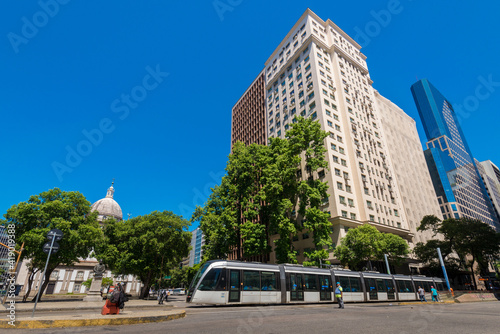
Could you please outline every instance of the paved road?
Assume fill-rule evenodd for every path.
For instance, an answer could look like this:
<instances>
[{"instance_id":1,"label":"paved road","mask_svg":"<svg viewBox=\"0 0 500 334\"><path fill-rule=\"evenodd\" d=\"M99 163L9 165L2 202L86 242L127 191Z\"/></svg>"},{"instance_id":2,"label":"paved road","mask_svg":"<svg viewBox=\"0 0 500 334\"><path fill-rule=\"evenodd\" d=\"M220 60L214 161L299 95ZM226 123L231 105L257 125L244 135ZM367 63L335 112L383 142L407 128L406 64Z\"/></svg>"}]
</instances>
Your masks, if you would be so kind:
<instances>
[{"instance_id":1,"label":"paved road","mask_svg":"<svg viewBox=\"0 0 500 334\"><path fill-rule=\"evenodd\" d=\"M309 305L293 306L289 305L242 307L188 307L186 318L159 323L109 327L91 327L60 329L36 330L36 334L55 333L94 333L108 333L112 332L129 333L197 333L260 333L366 333L452 333L456 334L485 333L499 333L500 323L500 302L481 302L479 303L420 305L410 306L390 306L386 304L347 304L344 310L337 309L335 305ZM35 333L35 331L6 330L1 333Z\"/></svg>"}]
</instances>

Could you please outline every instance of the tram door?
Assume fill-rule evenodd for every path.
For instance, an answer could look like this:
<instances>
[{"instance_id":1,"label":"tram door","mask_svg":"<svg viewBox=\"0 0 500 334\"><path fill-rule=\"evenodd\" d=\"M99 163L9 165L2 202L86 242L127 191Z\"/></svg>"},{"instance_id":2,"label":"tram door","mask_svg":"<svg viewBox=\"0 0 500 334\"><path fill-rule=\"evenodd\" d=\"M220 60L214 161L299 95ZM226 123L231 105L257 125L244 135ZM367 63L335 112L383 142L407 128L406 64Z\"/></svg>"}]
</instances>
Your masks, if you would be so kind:
<instances>
[{"instance_id":1,"label":"tram door","mask_svg":"<svg viewBox=\"0 0 500 334\"><path fill-rule=\"evenodd\" d=\"M304 299L304 294L303 289L304 291L303 279L302 274L291 273L290 276L290 290L291 294L290 299L293 301L303 301Z\"/></svg>"},{"instance_id":2,"label":"tram door","mask_svg":"<svg viewBox=\"0 0 500 334\"><path fill-rule=\"evenodd\" d=\"M241 279L240 275L241 275L239 270L230 270L229 291L229 302L239 302L240 300Z\"/></svg>"},{"instance_id":3,"label":"tram door","mask_svg":"<svg viewBox=\"0 0 500 334\"><path fill-rule=\"evenodd\" d=\"M378 295L376 283L375 279L371 278L365 278L365 285L366 289L369 294L369 300L378 300Z\"/></svg>"},{"instance_id":4,"label":"tram door","mask_svg":"<svg viewBox=\"0 0 500 334\"><path fill-rule=\"evenodd\" d=\"M320 300L330 300L332 299L331 292L332 290L331 277L322 275L320 277L319 275L321 291L320 292Z\"/></svg>"}]
</instances>

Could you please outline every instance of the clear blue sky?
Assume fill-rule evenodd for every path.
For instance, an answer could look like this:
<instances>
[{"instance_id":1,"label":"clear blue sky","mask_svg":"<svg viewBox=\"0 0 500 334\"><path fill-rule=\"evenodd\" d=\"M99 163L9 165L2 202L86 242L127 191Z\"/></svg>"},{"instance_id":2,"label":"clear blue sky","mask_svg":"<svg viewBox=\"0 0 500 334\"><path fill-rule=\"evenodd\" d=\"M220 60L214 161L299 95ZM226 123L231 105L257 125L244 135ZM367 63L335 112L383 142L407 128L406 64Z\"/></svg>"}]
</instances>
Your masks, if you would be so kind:
<instances>
[{"instance_id":1,"label":"clear blue sky","mask_svg":"<svg viewBox=\"0 0 500 334\"><path fill-rule=\"evenodd\" d=\"M369 41L360 39L375 88L416 119L423 143L423 133L409 87L418 79L427 78L454 104L464 106L462 126L473 154L480 161L489 159L500 166L499 141L500 69L498 56L500 52L500 3L496 1L469 2L465 1L444 2L427 0L375 1L264 1L249 0L163 1L63 1L56 7L53 0L4 2L0 14L0 105L2 125L0 135L0 213L31 196L55 187L70 191L81 191L91 203L103 197L115 177L115 197L125 214L142 215L155 210L170 210L189 218L196 204L203 204L212 187L222 177L230 147L231 108L262 68L265 61L308 6L325 20L329 18L353 38L360 31L369 32ZM67 158L68 150L80 151L84 156ZM479 88L487 80L494 82L487 87ZM391 9L389 16L375 14Z\"/></svg>"}]
</instances>

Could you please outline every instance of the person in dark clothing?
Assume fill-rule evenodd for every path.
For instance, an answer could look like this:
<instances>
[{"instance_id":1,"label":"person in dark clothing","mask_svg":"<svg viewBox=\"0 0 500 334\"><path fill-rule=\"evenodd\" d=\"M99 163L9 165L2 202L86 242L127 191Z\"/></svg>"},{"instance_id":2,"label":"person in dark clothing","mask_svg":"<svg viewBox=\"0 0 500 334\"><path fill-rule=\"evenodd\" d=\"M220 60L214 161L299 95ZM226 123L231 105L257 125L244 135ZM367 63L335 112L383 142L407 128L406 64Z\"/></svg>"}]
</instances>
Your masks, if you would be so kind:
<instances>
[{"instance_id":1,"label":"person in dark clothing","mask_svg":"<svg viewBox=\"0 0 500 334\"><path fill-rule=\"evenodd\" d=\"M128 300L128 298L125 293L123 285L118 284L117 287L119 290L119 297L117 305L118 305L119 309L123 309L125 304Z\"/></svg>"}]
</instances>

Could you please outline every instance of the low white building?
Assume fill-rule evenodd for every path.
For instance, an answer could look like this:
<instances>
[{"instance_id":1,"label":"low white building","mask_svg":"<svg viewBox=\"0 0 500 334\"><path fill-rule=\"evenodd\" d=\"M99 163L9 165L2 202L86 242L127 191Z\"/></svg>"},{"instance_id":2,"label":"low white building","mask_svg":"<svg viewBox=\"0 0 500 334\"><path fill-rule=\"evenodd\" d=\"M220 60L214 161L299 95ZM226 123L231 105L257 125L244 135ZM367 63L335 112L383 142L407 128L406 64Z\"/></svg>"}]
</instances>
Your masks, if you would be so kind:
<instances>
[{"instance_id":1,"label":"low white building","mask_svg":"<svg viewBox=\"0 0 500 334\"><path fill-rule=\"evenodd\" d=\"M91 257L81 260L70 267L66 266L58 266L51 274L45 294L53 294L84 293L88 290L82 283L93 277L94 273L93 268L98 262L96 258ZM114 194L113 182L111 186L107 191L106 197L92 204L91 210L99 212L98 219L100 223L107 218L113 218L119 221L123 219L121 207L113 198ZM140 281L133 275L118 276L114 276L110 270L107 270L103 276L113 278L114 283L125 283L125 292L132 294L139 293L142 285ZM29 261L25 260L22 264L17 279L17 284L23 285L20 294L23 295L26 293L29 279L29 271L27 265ZM31 290L30 295L34 296L40 286L43 272L38 272L34 277Z\"/></svg>"}]
</instances>

